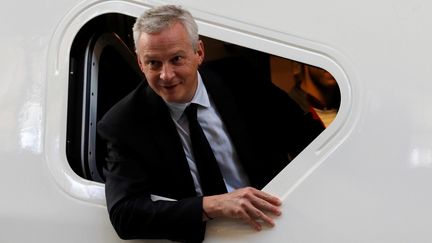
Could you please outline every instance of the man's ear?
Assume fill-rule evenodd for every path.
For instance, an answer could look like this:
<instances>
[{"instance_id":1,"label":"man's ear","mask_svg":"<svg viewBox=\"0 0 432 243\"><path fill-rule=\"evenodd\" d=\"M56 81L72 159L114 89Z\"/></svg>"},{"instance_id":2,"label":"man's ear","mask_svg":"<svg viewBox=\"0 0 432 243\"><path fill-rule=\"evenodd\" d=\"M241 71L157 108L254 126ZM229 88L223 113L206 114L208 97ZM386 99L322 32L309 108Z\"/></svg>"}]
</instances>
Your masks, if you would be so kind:
<instances>
[{"instance_id":1,"label":"man's ear","mask_svg":"<svg viewBox=\"0 0 432 243\"><path fill-rule=\"evenodd\" d=\"M205 54L204 49L204 45L202 41L200 39L198 42L196 54L199 56L199 64L203 64L202 63L204 60Z\"/></svg>"}]
</instances>

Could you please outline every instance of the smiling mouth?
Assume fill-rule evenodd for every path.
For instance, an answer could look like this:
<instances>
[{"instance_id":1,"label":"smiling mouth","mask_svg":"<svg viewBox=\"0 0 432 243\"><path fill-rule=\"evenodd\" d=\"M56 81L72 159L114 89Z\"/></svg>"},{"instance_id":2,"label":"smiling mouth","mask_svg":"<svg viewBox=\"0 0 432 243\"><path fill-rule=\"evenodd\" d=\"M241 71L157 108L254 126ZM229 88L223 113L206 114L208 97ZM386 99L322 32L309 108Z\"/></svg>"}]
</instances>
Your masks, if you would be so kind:
<instances>
[{"instance_id":1,"label":"smiling mouth","mask_svg":"<svg viewBox=\"0 0 432 243\"><path fill-rule=\"evenodd\" d=\"M167 90L171 90L175 89L178 85L179 84L173 84L171 85L165 85L161 86L162 88Z\"/></svg>"}]
</instances>

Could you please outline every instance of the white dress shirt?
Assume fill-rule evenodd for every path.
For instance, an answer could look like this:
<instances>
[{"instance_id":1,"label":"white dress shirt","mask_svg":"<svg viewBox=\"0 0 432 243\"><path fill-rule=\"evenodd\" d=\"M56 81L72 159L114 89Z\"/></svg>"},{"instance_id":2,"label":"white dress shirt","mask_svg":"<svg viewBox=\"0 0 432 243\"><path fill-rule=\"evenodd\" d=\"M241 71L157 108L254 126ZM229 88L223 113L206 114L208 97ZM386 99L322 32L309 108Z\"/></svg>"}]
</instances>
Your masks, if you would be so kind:
<instances>
[{"instance_id":1,"label":"white dress shirt","mask_svg":"<svg viewBox=\"0 0 432 243\"><path fill-rule=\"evenodd\" d=\"M249 181L239 161L238 157L231 140L217 110L214 105L207 92L201 77L198 72L198 86L195 94L191 102L187 103L173 103L167 102L171 115L181 139L186 158L190 168L196 191L198 195L203 195L199 180L199 176L194 159L189 133L189 126L187 118L183 113L186 107L191 103L198 104L197 114L197 118L212 149L221 171L228 192L244 187L249 186Z\"/></svg>"}]
</instances>

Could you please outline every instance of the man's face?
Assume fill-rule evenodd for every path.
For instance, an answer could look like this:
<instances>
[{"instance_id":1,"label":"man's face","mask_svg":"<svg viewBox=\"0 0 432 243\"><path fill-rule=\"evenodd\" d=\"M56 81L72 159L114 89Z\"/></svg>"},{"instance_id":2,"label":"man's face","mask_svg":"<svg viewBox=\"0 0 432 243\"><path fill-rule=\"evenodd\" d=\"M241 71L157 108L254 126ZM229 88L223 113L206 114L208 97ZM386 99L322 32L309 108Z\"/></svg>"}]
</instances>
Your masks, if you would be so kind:
<instances>
[{"instance_id":1,"label":"man's face","mask_svg":"<svg viewBox=\"0 0 432 243\"><path fill-rule=\"evenodd\" d=\"M191 101L196 91L198 79L197 74L198 66L202 63L204 56L203 44L200 40L196 51L194 51L191 41L184 26L180 23L176 23L161 32L150 34L142 33L138 42L137 51L139 65L152 89L167 102L185 103Z\"/></svg>"}]
</instances>

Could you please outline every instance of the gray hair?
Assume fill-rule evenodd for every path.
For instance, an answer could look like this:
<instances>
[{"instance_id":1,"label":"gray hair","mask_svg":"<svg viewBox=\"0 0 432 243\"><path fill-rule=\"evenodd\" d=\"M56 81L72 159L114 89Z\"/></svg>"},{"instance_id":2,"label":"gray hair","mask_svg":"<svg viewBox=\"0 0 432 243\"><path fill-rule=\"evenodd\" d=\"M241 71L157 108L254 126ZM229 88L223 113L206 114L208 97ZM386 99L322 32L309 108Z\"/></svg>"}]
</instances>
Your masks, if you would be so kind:
<instances>
[{"instance_id":1,"label":"gray hair","mask_svg":"<svg viewBox=\"0 0 432 243\"><path fill-rule=\"evenodd\" d=\"M174 24L180 22L185 28L188 34L192 44L194 51L196 51L198 47L199 36L198 33L198 27L195 21L190 12L184 9L180 6L170 5L163 5L161 6L154 7L144 12L136 21L133 27L133 36L136 50L137 49L140 36L143 33L151 34L160 32L168 28Z\"/></svg>"}]
</instances>

